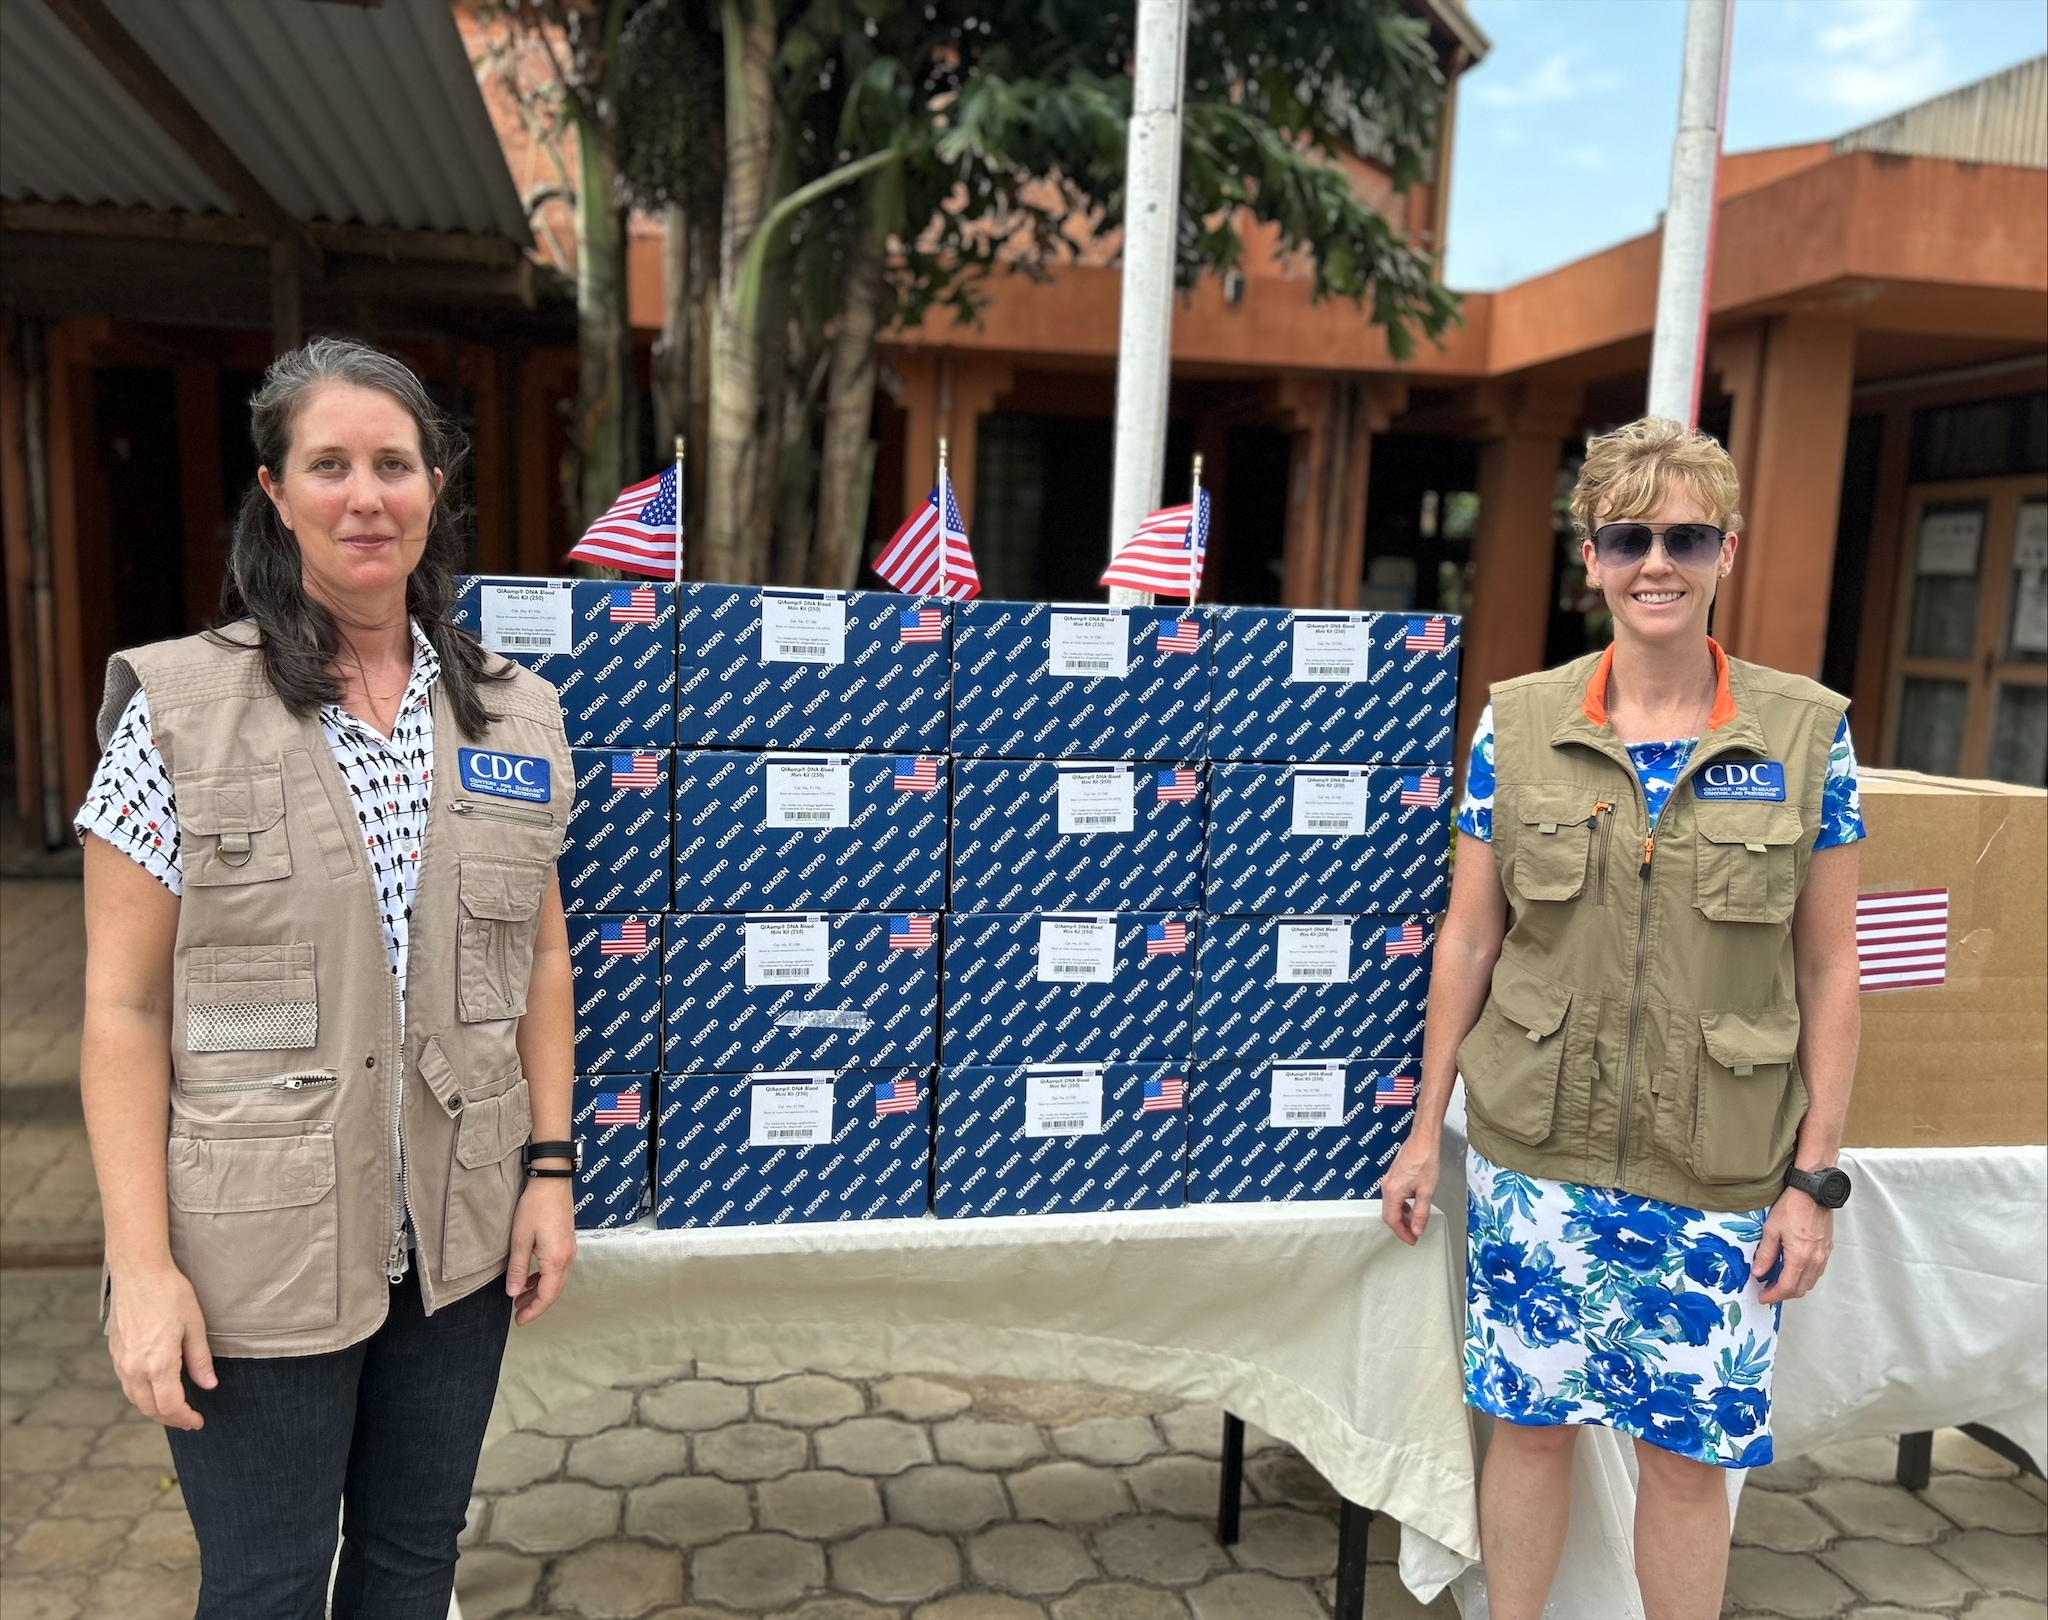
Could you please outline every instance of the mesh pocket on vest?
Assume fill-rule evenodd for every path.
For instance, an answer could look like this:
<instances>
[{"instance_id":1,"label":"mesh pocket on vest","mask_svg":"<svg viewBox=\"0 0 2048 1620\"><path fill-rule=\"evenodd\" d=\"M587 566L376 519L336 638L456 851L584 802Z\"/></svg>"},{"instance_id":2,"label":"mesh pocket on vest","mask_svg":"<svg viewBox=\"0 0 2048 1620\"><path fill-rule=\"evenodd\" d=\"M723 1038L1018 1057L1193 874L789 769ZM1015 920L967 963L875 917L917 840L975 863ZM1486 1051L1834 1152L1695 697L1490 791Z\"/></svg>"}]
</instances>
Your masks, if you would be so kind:
<instances>
[{"instance_id":1,"label":"mesh pocket on vest","mask_svg":"<svg viewBox=\"0 0 2048 1620\"><path fill-rule=\"evenodd\" d=\"M186 1049L195 1052L301 1049L314 1046L317 1033L317 1003L310 1001L259 1003L200 1003L187 1006Z\"/></svg>"}]
</instances>

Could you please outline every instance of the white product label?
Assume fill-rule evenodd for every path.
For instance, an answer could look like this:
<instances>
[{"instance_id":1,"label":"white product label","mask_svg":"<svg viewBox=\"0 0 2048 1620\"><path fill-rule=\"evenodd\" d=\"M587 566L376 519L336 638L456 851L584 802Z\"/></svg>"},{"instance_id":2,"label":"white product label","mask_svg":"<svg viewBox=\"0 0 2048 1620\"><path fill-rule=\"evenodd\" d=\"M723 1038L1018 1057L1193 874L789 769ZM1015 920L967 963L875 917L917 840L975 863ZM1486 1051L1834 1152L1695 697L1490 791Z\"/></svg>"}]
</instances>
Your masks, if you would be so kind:
<instances>
[{"instance_id":1,"label":"white product label","mask_svg":"<svg viewBox=\"0 0 2048 1620\"><path fill-rule=\"evenodd\" d=\"M821 1028L846 1030L855 1033L865 1032L873 1022L867 1015L850 1009L800 1009L783 1013L774 1020L777 1028L798 1029Z\"/></svg>"},{"instance_id":2,"label":"white product label","mask_svg":"<svg viewBox=\"0 0 2048 1620\"><path fill-rule=\"evenodd\" d=\"M1298 768L1293 775L1293 797L1290 833L1296 836L1344 837L1364 835L1369 811L1367 781L1363 771L1310 771Z\"/></svg>"},{"instance_id":3,"label":"white product label","mask_svg":"<svg viewBox=\"0 0 2048 1620\"><path fill-rule=\"evenodd\" d=\"M1103 1069L1099 1066L1042 1070L1027 1068L1025 1076L1025 1138L1091 1135L1102 1134Z\"/></svg>"},{"instance_id":4,"label":"white product label","mask_svg":"<svg viewBox=\"0 0 2048 1620\"><path fill-rule=\"evenodd\" d=\"M837 666L845 660L845 603L836 592L817 596L764 594L761 603L761 655L763 662L794 662Z\"/></svg>"},{"instance_id":5,"label":"white product label","mask_svg":"<svg viewBox=\"0 0 2048 1620\"><path fill-rule=\"evenodd\" d=\"M1270 1072L1269 1129L1318 1129L1341 1125L1345 1118L1345 1063L1341 1061L1322 1061L1291 1064L1274 1063Z\"/></svg>"},{"instance_id":6,"label":"white product label","mask_svg":"<svg viewBox=\"0 0 2048 1620\"><path fill-rule=\"evenodd\" d=\"M1135 829L1134 806L1135 777L1132 771L1123 767L1062 768L1058 771L1057 831L1062 835L1097 833L1130 833Z\"/></svg>"},{"instance_id":7,"label":"white product label","mask_svg":"<svg viewBox=\"0 0 2048 1620\"><path fill-rule=\"evenodd\" d=\"M830 830L850 826L850 760L843 759L769 760L763 764L765 795L763 827L770 829Z\"/></svg>"},{"instance_id":8,"label":"white product label","mask_svg":"<svg viewBox=\"0 0 2048 1620\"><path fill-rule=\"evenodd\" d=\"M1351 975L1351 922L1347 919L1282 920L1276 923L1274 983L1283 985L1348 983Z\"/></svg>"},{"instance_id":9,"label":"white product label","mask_svg":"<svg viewBox=\"0 0 2048 1620\"><path fill-rule=\"evenodd\" d=\"M820 917L745 922L745 985L750 989L829 984L830 921Z\"/></svg>"},{"instance_id":10,"label":"white product label","mask_svg":"<svg viewBox=\"0 0 2048 1620\"><path fill-rule=\"evenodd\" d=\"M1110 984L1115 979L1116 925L1115 918L1042 917L1040 923L1036 977L1039 982Z\"/></svg>"},{"instance_id":11,"label":"white product label","mask_svg":"<svg viewBox=\"0 0 2048 1620\"><path fill-rule=\"evenodd\" d=\"M1362 615L1338 617L1304 617L1297 615L1293 625L1292 659L1289 680L1297 682L1357 682L1367 680L1371 643L1370 619Z\"/></svg>"},{"instance_id":12,"label":"white product label","mask_svg":"<svg viewBox=\"0 0 2048 1620\"><path fill-rule=\"evenodd\" d=\"M1057 677L1125 679L1128 673L1129 615L1123 610L1100 613L1051 612L1047 674Z\"/></svg>"},{"instance_id":13,"label":"white product label","mask_svg":"<svg viewBox=\"0 0 2048 1620\"><path fill-rule=\"evenodd\" d=\"M571 652L575 644L571 581L549 581L526 585L483 584L480 588L482 645L493 652L530 656Z\"/></svg>"},{"instance_id":14,"label":"white product label","mask_svg":"<svg viewBox=\"0 0 2048 1620\"><path fill-rule=\"evenodd\" d=\"M1927 513L1922 516L1918 543L1917 574L1924 576L1974 577L1978 571L1984 515L1980 508Z\"/></svg>"},{"instance_id":15,"label":"white product label","mask_svg":"<svg viewBox=\"0 0 2048 1620\"><path fill-rule=\"evenodd\" d=\"M785 1074L772 1081L756 1079L750 1086L749 1147L786 1147L830 1144L833 1139L833 1077L829 1074Z\"/></svg>"}]
</instances>

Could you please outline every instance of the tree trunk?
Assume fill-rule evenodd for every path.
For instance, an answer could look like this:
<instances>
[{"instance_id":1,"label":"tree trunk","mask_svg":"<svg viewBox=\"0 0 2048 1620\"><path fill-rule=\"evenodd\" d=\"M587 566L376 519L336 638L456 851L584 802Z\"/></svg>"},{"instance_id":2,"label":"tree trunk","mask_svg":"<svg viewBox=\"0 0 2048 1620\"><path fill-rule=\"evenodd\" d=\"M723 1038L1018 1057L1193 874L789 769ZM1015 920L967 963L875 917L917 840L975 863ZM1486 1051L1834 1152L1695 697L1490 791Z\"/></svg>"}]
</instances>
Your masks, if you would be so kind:
<instances>
[{"instance_id":1,"label":"tree trunk","mask_svg":"<svg viewBox=\"0 0 2048 1620\"><path fill-rule=\"evenodd\" d=\"M600 130L585 118L576 123L579 178L577 207L579 384L573 453L578 460L569 503L576 536L616 498L627 480L629 415L627 398L624 240L625 218L616 201L616 165Z\"/></svg>"},{"instance_id":2,"label":"tree trunk","mask_svg":"<svg viewBox=\"0 0 2048 1620\"><path fill-rule=\"evenodd\" d=\"M871 420L876 371L875 341L882 301L885 236L871 224L869 208L863 208L863 225L850 250L843 303L832 348L815 534L809 559L808 580L816 588L851 589L858 574L872 468ZM871 194L887 177L868 181Z\"/></svg>"},{"instance_id":3,"label":"tree trunk","mask_svg":"<svg viewBox=\"0 0 2048 1620\"><path fill-rule=\"evenodd\" d=\"M812 496L818 468L818 456L812 441L812 412L827 355L808 351L795 321L789 327L788 354L782 409L780 476L776 504L773 583L801 587L805 582L812 532Z\"/></svg>"}]
</instances>

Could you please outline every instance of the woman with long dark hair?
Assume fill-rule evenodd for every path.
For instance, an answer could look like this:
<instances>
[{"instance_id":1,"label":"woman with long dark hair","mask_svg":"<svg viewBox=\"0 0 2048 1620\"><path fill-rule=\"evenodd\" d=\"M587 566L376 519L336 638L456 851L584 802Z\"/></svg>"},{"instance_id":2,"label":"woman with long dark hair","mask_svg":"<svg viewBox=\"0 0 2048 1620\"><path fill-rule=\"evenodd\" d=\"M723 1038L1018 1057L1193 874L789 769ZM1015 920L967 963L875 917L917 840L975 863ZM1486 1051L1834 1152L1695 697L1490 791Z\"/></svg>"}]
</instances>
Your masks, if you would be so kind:
<instances>
[{"instance_id":1,"label":"woman with long dark hair","mask_svg":"<svg viewBox=\"0 0 2048 1620\"><path fill-rule=\"evenodd\" d=\"M530 1322L554 1302L573 1257L570 972L555 866L575 785L558 703L548 684L488 653L449 622L464 519L451 500L465 447L402 363L359 344L320 339L274 362L251 406L259 478L241 506L216 630L114 655L99 724L104 752L77 825L84 842L88 958L81 1086L105 1215L108 1342L125 1394L166 1429L202 1553L199 1616L321 1617L341 1522L332 1615L441 1620L509 1321Z\"/></svg>"}]
</instances>

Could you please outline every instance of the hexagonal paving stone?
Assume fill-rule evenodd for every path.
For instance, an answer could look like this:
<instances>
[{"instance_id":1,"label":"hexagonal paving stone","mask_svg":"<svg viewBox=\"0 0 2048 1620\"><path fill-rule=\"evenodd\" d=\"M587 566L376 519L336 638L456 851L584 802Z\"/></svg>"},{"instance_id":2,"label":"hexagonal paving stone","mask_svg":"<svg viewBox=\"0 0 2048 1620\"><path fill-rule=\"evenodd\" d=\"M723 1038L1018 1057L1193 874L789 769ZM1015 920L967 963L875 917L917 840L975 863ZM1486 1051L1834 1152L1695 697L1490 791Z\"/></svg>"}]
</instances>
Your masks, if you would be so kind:
<instances>
[{"instance_id":1,"label":"hexagonal paving stone","mask_svg":"<svg viewBox=\"0 0 2048 1620\"><path fill-rule=\"evenodd\" d=\"M891 1418L857 1418L815 1432L815 1443L820 1466L866 1475L891 1475L932 1460L932 1448L923 1428Z\"/></svg>"},{"instance_id":2,"label":"hexagonal paving stone","mask_svg":"<svg viewBox=\"0 0 2048 1620\"><path fill-rule=\"evenodd\" d=\"M1074 1534L1047 1525L1021 1524L994 1527L968 1541L968 1561L979 1581L1019 1594L1053 1596L1098 1573L1086 1550Z\"/></svg>"},{"instance_id":3,"label":"hexagonal paving stone","mask_svg":"<svg viewBox=\"0 0 2048 1620\"><path fill-rule=\"evenodd\" d=\"M1157 1423L1169 1446L1177 1453L1221 1459L1224 1408L1212 1403L1190 1403L1158 1415Z\"/></svg>"},{"instance_id":4,"label":"hexagonal paving stone","mask_svg":"<svg viewBox=\"0 0 2048 1620\"><path fill-rule=\"evenodd\" d=\"M1734 1544L1744 1546L1760 1546L1782 1552L1814 1552L1826 1546L1838 1533L1834 1525L1814 1510L1802 1498L1782 1492L1745 1488L1739 1501L1733 1533Z\"/></svg>"},{"instance_id":5,"label":"hexagonal paving stone","mask_svg":"<svg viewBox=\"0 0 2048 1620\"><path fill-rule=\"evenodd\" d=\"M859 1388L821 1374L802 1374L757 1386L754 1392L755 1411L765 1420L803 1427L814 1427L841 1422L861 1414L866 1406Z\"/></svg>"},{"instance_id":6,"label":"hexagonal paving stone","mask_svg":"<svg viewBox=\"0 0 2048 1620\"><path fill-rule=\"evenodd\" d=\"M664 1477L686 1473L689 1468L689 1442L685 1436L654 1429L625 1427L576 1441L570 1448L567 1463L568 1475L602 1485L625 1486L645 1484Z\"/></svg>"},{"instance_id":7,"label":"hexagonal paving stone","mask_svg":"<svg viewBox=\"0 0 2048 1620\"><path fill-rule=\"evenodd\" d=\"M669 1430L692 1431L719 1428L746 1418L750 1407L746 1389L716 1381L691 1378L643 1391L638 1400L643 1421Z\"/></svg>"},{"instance_id":8,"label":"hexagonal paving stone","mask_svg":"<svg viewBox=\"0 0 2048 1620\"><path fill-rule=\"evenodd\" d=\"M555 1566L550 1590L553 1607L594 1620L633 1620L662 1604L680 1602L683 1589L683 1563L681 1553L628 1541L611 1541L573 1552Z\"/></svg>"},{"instance_id":9,"label":"hexagonal paving stone","mask_svg":"<svg viewBox=\"0 0 2048 1620\"><path fill-rule=\"evenodd\" d=\"M941 1533L967 1533L1010 1516L1010 1504L999 1477L951 1465L917 1467L884 1483L883 1491L891 1521Z\"/></svg>"},{"instance_id":10,"label":"hexagonal paving stone","mask_svg":"<svg viewBox=\"0 0 2048 1620\"><path fill-rule=\"evenodd\" d=\"M674 1477L628 1492L625 1514L625 1532L683 1548L705 1545L752 1527L753 1518L745 1488L722 1480L698 1477Z\"/></svg>"},{"instance_id":11,"label":"hexagonal paving stone","mask_svg":"<svg viewBox=\"0 0 2048 1620\"><path fill-rule=\"evenodd\" d=\"M831 1549L830 1560L834 1585L883 1602L912 1602L928 1599L958 1583L961 1571L958 1552L949 1540L906 1527L890 1526L867 1532Z\"/></svg>"},{"instance_id":12,"label":"hexagonal paving stone","mask_svg":"<svg viewBox=\"0 0 2048 1620\"><path fill-rule=\"evenodd\" d=\"M2030 1599L2008 1596L1991 1596L1977 1601L1967 1612L1967 1620L2048 1620L2048 1606Z\"/></svg>"},{"instance_id":13,"label":"hexagonal paving stone","mask_svg":"<svg viewBox=\"0 0 2048 1620\"><path fill-rule=\"evenodd\" d=\"M1159 1434L1149 1419L1137 1416L1095 1418L1052 1431L1052 1443L1061 1454L1086 1462L1104 1465L1132 1465L1163 1449Z\"/></svg>"},{"instance_id":14,"label":"hexagonal paving stone","mask_svg":"<svg viewBox=\"0 0 2048 1620\"><path fill-rule=\"evenodd\" d=\"M456 1592L465 1620L491 1620L527 1607L543 1569L541 1560L512 1554L496 1549L484 1548L463 1551L457 1567Z\"/></svg>"},{"instance_id":15,"label":"hexagonal paving stone","mask_svg":"<svg viewBox=\"0 0 2048 1620\"><path fill-rule=\"evenodd\" d=\"M484 1492L499 1492L517 1489L549 1477L559 1470L567 1449L566 1440L527 1431L514 1431L485 1448L480 1456L473 1490Z\"/></svg>"},{"instance_id":16,"label":"hexagonal paving stone","mask_svg":"<svg viewBox=\"0 0 2048 1620\"><path fill-rule=\"evenodd\" d=\"M937 1424L932 1429L933 1443L940 1459L972 1468L994 1471L1012 1469L1044 1456L1045 1447L1036 1429L1026 1425L967 1417Z\"/></svg>"},{"instance_id":17,"label":"hexagonal paving stone","mask_svg":"<svg viewBox=\"0 0 2048 1620\"><path fill-rule=\"evenodd\" d=\"M587 1436L630 1422L634 1396L629 1390L606 1389L553 1411L525 1426L544 1434L570 1438Z\"/></svg>"},{"instance_id":18,"label":"hexagonal paving stone","mask_svg":"<svg viewBox=\"0 0 2048 1620\"><path fill-rule=\"evenodd\" d=\"M741 1423L697 1435L693 1446L697 1469L731 1481L755 1481L779 1477L803 1467L808 1449L804 1433L764 1424Z\"/></svg>"},{"instance_id":19,"label":"hexagonal paving stone","mask_svg":"<svg viewBox=\"0 0 2048 1620\"><path fill-rule=\"evenodd\" d=\"M1245 1476L1262 1501L1324 1511L1335 1512L1340 1504L1337 1494L1307 1461L1291 1450L1276 1450L1246 1461Z\"/></svg>"},{"instance_id":20,"label":"hexagonal paving stone","mask_svg":"<svg viewBox=\"0 0 2048 1620\"><path fill-rule=\"evenodd\" d=\"M187 1620L196 1606L200 1574L196 1568L174 1572L117 1569L104 1572L93 1582L85 1612L92 1616L120 1616L122 1620Z\"/></svg>"},{"instance_id":21,"label":"hexagonal paving stone","mask_svg":"<svg viewBox=\"0 0 2048 1620\"><path fill-rule=\"evenodd\" d=\"M831 1540L883 1523L883 1511L874 1481L835 1471L812 1471L790 1475L757 1487L761 1527L780 1530L808 1539Z\"/></svg>"},{"instance_id":22,"label":"hexagonal paving stone","mask_svg":"<svg viewBox=\"0 0 2048 1620\"><path fill-rule=\"evenodd\" d=\"M884 1609L857 1598L839 1595L810 1598L775 1616L772 1620L899 1620L900 1611L892 1607ZM656 1620L695 1620L690 1614L662 1615ZM714 1615L706 1611L702 1620L731 1620L723 1612Z\"/></svg>"},{"instance_id":23,"label":"hexagonal paving stone","mask_svg":"<svg viewBox=\"0 0 2048 1620\"><path fill-rule=\"evenodd\" d=\"M1261 1573L1238 1573L1222 1576L1187 1593L1187 1600L1196 1620L1322 1620L1323 1608L1314 1596L1302 1586Z\"/></svg>"},{"instance_id":24,"label":"hexagonal paving stone","mask_svg":"<svg viewBox=\"0 0 2048 1620\"><path fill-rule=\"evenodd\" d=\"M1214 1516L1219 1501L1221 1476L1220 1463L1196 1456L1172 1455L1153 1458L1126 1473L1124 1477L1141 1509L1185 1516Z\"/></svg>"},{"instance_id":25,"label":"hexagonal paving stone","mask_svg":"<svg viewBox=\"0 0 2048 1620\"><path fill-rule=\"evenodd\" d=\"M94 1519L130 1519L153 1510L160 1496L159 1481L164 1476L151 1470L93 1468L77 1471L61 1483L45 1511L52 1516Z\"/></svg>"},{"instance_id":26,"label":"hexagonal paving stone","mask_svg":"<svg viewBox=\"0 0 2048 1620\"><path fill-rule=\"evenodd\" d=\"M1097 1524L1129 1511L1130 1499L1115 1473L1076 1462L1055 1462L1038 1465L1010 1476L1008 1484L1019 1517L1071 1524Z\"/></svg>"},{"instance_id":27,"label":"hexagonal paving stone","mask_svg":"<svg viewBox=\"0 0 2048 1620\"><path fill-rule=\"evenodd\" d=\"M1230 1559L1207 1524L1161 1515L1141 1515L1120 1519L1098 1531L1093 1538L1094 1550L1107 1575L1157 1585L1186 1586L1230 1567Z\"/></svg>"},{"instance_id":28,"label":"hexagonal paving stone","mask_svg":"<svg viewBox=\"0 0 2048 1620\"><path fill-rule=\"evenodd\" d=\"M1850 1479L1827 1479L1815 1487L1805 1499L1853 1537L1873 1537L1900 1544L1927 1544L1951 1530L1948 1521L1895 1483L1882 1484Z\"/></svg>"},{"instance_id":29,"label":"hexagonal paving stone","mask_svg":"<svg viewBox=\"0 0 2048 1620\"><path fill-rule=\"evenodd\" d=\"M1744 1490L1761 1488L1790 1493L1804 1492L1827 1474L1810 1455L1781 1456L1766 1466L1748 1472Z\"/></svg>"},{"instance_id":30,"label":"hexagonal paving stone","mask_svg":"<svg viewBox=\"0 0 2048 1620\"><path fill-rule=\"evenodd\" d=\"M1962 1474L1936 1475L1920 1498L1963 1528L1985 1528L2016 1535L2039 1536L2048 1533L2048 1505L2008 1481L1973 1477Z\"/></svg>"},{"instance_id":31,"label":"hexagonal paving stone","mask_svg":"<svg viewBox=\"0 0 2048 1620\"><path fill-rule=\"evenodd\" d=\"M2020 1473L2015 1464L1958 1429L1946 1429L1935 1432L1932 1450L1932 1461L1935 1471L1967 1473L1977 1477L2008 1478Z\"/></svg>"},{"instance_id":32,"label":"hexagonal paving stone","mask_svg":"<svg viewBox=\"0 0 2048 1620\"><path fill-rule=\"evenodd\" d=\"M23 1528L8 1551L7 1574L52 1576L88 1572L104 1566L122 1544L129 1526L119 1520L37 1519Z\"/></svg>"},{"instance_id":33,"label":"hexagonal paving stone","mask_svg":"<svg viewBox=\"0 0 2048 1620\"><path fill-rule=\"evenodd\" d=\"M617 1494L582 1483L560 1482L536 1485L494 1501L491 1525L491 1541L531 1553L562 1552L616 1533L621 1506Z\"/></svg>"},{"instance_id":34,"label":"hexagonal paving stone","mask_svg":"<svg viewBox=\"0 0 2048 1620\"><path fill-rule=\"evenodd\" d=\"M1173 1594L1124 1584L1105 1584L1083 1588L1060 1599L1053 1606L1053 1620L1186 1620L1187 1610L1181 1600Z\"/></svg>"},{"instance_id":35,"label":"hexagonal paving stone","mask_svg":"<svg viewBox=\"0 0 2048 1620\"><path fill-rule=\"evenodd\" d=\"M825 1554L817 1546L779 1534L759 1533L739 1536L697 1552L690 1563L690 1596L745 1613L787 1606L811 1589L825 1584Z\"/></svg>"},{"instance_id":36,"label":"hexagonal paving stone","mask_svg":"<svg viewBox=\"0 0 2048 1620\"><path fill-rule=\"evenodd\" d=\"M1893 1481L1896 1477L1897 1443L1894 1439L1867 1437L1818 1447L1808 1456L1825 1474L1836 1477L1859 1478L1875 1482Z\"/></svg>"},{"instance_id":37,"label":"hexagonal paving stone","mask_svg":"<svg viewBox=\"0 0 2048 1620\"><path fill-rule=\"evenodd\" d=\"M1037 1603L992 1593L961 1593L918 1607L911 1620L1044 1620L1044 1611Z\"/></svg>"},{"instance_id":38,"label":"hexagonal paving stone","mask_svg":"<svg viewBox=\"0 0 2048 1620\"><path fill-rule=\"evenodd\" d=\"M1920 1607L1958 1604L1973 1591L1973 1583L1924 1547L1900 1546L1870 1538L1840 1542L1819 1557L1822 1563L1865 1597L1875 1600L1889 1600Z\"/></svg>"},{"instance_id":39,"label":"hexagonal paving stone","mask_svg":"<svg viewBox=\"0 0 2048 1620\"><path fill-rule=\"evenodd\" d=\"M953 1416L968 1409L972 1403L972 1397L964 1391L934 1379L910 1375L898 1375L877 1385L874 1392L878 1409L915 1421L928 1422Z\"/></svg>"},{"instance_id":40,"label":"hexagonal paving stone","mask_svg":"<svg viewBox=\"0 0 2048 1620\"><path fill-rule=\"evenodd\" d=\"M1232 1551L1239 1565L1296 1579L1331 1575L1336 1569L1338 1536L1336 1525L1329 1516L1283 1507L1248 1509L1242 1516L1240 1541Z\"/></svg>"},{"instance_id":41,"label":"hexagonal paving stone","mask_svg":"<svg viewBox=\"0 0 2048 1620\"><path fill-rule=\"evenodd\" d=\"M1844 1611L1855 1599L1855 1591L1812 1558L1756 1548L1737 1547L1731 1551L1725 1591L1731 1605L1740 1609L1758 1609L1793 1620L1825 1620Z\"/></svg>"},{"instance_id":42,"label":"hexagonal paving stone","mask_svg":"<svg viewBox=\"0 0 2048 1620\"><path fill-rule=\"evenodd\" d=\"M1938 1548L1941 1556L1985 1587L2020 1594L2038 1601L2048 1601L2048 1563L2040 1537L2017 1537L1983 1529L1972 1529L1961 1533Z\"/></svg>"}]
</instances>

